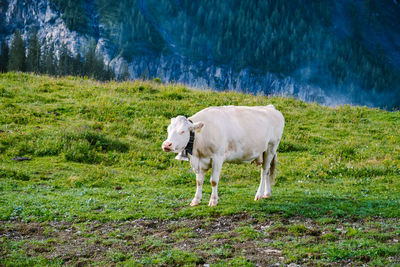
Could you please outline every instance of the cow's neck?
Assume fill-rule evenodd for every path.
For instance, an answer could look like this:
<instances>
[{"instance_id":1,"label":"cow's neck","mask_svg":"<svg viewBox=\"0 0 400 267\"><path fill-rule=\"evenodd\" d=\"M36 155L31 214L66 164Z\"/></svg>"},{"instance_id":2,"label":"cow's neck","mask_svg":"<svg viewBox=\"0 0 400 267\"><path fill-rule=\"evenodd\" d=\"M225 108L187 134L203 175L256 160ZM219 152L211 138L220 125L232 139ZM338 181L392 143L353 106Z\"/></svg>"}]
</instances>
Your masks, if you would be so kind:
<instances>
[{"instance_id":1,"label":"cow's neck","mask_svg":"<svg viewBox=\"0 0 400 267\"><path fill-rule=\"evenodd\" d=\"M189 141L184 150L184 151L186 155L188 154L192 155L193 151L193 149L195 134L193 130L192 132L191 130L190 135Z\"/></svg>"},{"instance_id":2,"label":"cow's neck","mask_svg":"<svg viewBox=\"0 0 400 267\"><path fill-rule=\"evenodd\" d=\"M183 151L178 154L175 158L175 159L185 161L189 161L189 159L188 155L192 155L193 151L194 141L194 132L190 132L190 136L188 144L186 146Z\"/></svg>"}]
</instances>

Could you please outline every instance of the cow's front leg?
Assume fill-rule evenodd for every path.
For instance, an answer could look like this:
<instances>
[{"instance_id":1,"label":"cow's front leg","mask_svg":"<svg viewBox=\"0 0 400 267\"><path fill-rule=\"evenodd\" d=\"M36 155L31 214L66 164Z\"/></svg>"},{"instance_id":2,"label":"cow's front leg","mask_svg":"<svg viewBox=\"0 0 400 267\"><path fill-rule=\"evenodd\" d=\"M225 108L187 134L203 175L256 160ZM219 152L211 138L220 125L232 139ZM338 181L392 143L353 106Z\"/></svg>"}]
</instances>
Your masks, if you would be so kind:
<instances>
[{"instance_id":1,"label":"cow's front leg","mask_svg":"<svg viewBox=\"0 0 400 267\"><path fill-rule=\"evenodd\" d=\"M254 199L256 201L260 200L263 196L264 195L264 191L266 180L267 172L264 167L263 169L262 167L261 171L261 175L260 184Z\"/></svg>"},{"instance_id":2,"label":"cow's front leg","mask_svg":"<svg viewBox=\"0 0 400 267\"><path fill-rule=\"evenodd\" d=\"M212 192L209 203L209 206L216 206L218 203L218 197L217 188L221 171L222 167L223 161L222 159L216 158L217 159L213 159L212 164L212 176L211 174L210 182L212 186Z\"/></svg>"},{"instance_id":3,"label":"cow's front leg","mask_svg":"<svg viewBox=\"0 0 400 267\"><path fill-rule=\"evenodd\" d=\"M202 187L204 180L205 173L202 171L198 173L196 173L196 192L194 197L190 204L191 206L195 206L199 204L200 204L202 197Z\"/></svg>"},{"instance_id":4,"label":"cow's front leg","mask_svg":"<svg viewBox=\"0 0 400 267\"><path fill-rule=\"evenodd\" d=\"M254 199L256 201L260 200L262 198L267 198L271 197L271 183L270 176L269 172L270 172L271 163L274 157L276 152L277 146L272 146L272 145L268 147L268 149L263 154L263 163L261 171L261 179L260 184Z\"/></svg>"},{"instance_id":5,"label":"cow's front leg","mask_svg":"<svg viewBox=\"0 0 400 267\"><path fill-rule=\"evenodd\" d=\"M254 200L257 201L263 198L266 198L270 197L271 191L270 179L269 175L270 165L274 155L269 149L263 153L263 163L261 171L261 175L260 184L256 194Z\"/></svg>"}]
</instances>

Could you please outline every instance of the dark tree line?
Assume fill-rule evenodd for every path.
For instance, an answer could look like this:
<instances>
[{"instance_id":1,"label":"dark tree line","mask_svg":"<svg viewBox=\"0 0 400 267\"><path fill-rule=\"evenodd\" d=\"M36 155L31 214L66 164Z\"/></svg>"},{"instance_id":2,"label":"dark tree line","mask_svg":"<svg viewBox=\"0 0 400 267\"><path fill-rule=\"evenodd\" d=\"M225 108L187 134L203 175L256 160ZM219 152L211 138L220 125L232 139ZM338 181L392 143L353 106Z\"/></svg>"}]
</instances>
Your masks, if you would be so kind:
<instances>
[{"instance_id":1,"label":"dark tree line","mask_svg":"<svg viewBox=\"0 0 400 267\"><path fill-rule=\"evenodd\" d=\"M186 0L121 0L117 2L110 0L95 0L90 2L99 15L98 20L103 25L102 34L116 49L115 54L119 54L129 61L133 55L164 54L173 53L195 60L207 61L218 65L222 64L231 66L238 71L248 67L255 71L296 76L302 80L324 86L328 84L344 90L351 84L356 84L361 88L368 91L377 91L400 90L400 74L389 65L384 53L373 53L361 43L363 28L372 24L381 23L374 14L379 13L379 0L364 0L359 2L363 9L351 1L347 4L351 26L351 31L346 38L338 38L332 25L333 9L332 0L311 1L297 0L290 1L282 0L254 0L250 1L234 0L204 0L200 1ZM51 0L62 12L64 20L69 28L83 32L89 32L90 11L83 0ZM363 15L362 9L368 18L364 22L358 18ZM309 74L303 75L302 69L313 69Z\"/></svg>"},{"instance_id":2,"label":"dark tree line","mask_svg":"<svg viewBox=\"0 0 400 267\"><path fill-rule=\"evenodd\" d=\"M75 57L70 51L64 43L56 50L52 40L46 40L41 43L38 38L37 30L34 30L30 35L26 44L22 37L21 32L16 30L13 37L10 49L6 42L1 42L0 69L1 72L14 71L23 71L53 75L63 76L67 75L86 76L99 80L108 80L115 79L115 73L110 67L104 64L103 57L95 51L96 47L94 41L90 41L86 54L83 57L78 53Z\"/></svg>"},{"instance_id":3,"label":"dark tree line","mask_svg":"<svg viewBox=\"0 0 400 267\"><path fill-rule=\"evenodd\" d=\"M120 55L128 61L135 55L157 56L164 55L178 55L185 59L206 62L213 65L224 65L239 71L247 68L256 73L274 73L281 77L291 76L301 81L318 85L327 90L352 91L357 96L357 91L390 93L394 91L400 93L400 71L389 64L391 60L385 54L384 50L378 47L374 50L366 46L368 38L366 28L386 26L383 19L385 13L379 0L348 1L342 15L349 19L349 31L343 36L337 33L334 22L335 6L332 0L311 1L307 0L254 0L250 1L236 0L204 0L200 1L186 0L95 0L91 1L77 0L50 0L61 13L64 21L70 29L93 36L97 38L99 34L110 43L110 47L114 48L113 56ZM58 57L57 60L65 59L60 63L54 64L57 73L72 65L72 72L80 75L86 71L83 58L96 59L91 55L72 60L66 50L65 57ZM51 52L53 48L49 45L46 49L41 50L41 61L49 62L45 72L53 72ZM122 66L120 77L127 77L127 66ZM101 24L101 31L95 33L96 23ZM31 60L26 59L26 68L28 68ZM23 60L14 57L12 62ZM389 23L396 24L397 20ZM47 53L51 56L42 56ZM58 56L64 53L58 52Z\"/></svg>"},{"instance_id":4,"label":"dark tree line","mask_svg":"<svg viewBox=\"0 0 400 267\"><path fill-rule=\"evenodd\" d=\"M103 32L119 51L115 51L129 60L130 56L137 54L161 54L172 53L181 55L194 60L208 61L212 64L231 66L238 71L248 67L258 73L268 72L293 76L301 80L337 90L348 91L351 85L356 85L357 89L373 92L400 91L400 73L389 65L384 53L373 53L360 41L366 24L380 23L372 14L378 13L377 0L364 0L365 10L369 14L366 23L355 19L351 23L351 32L344 38L338 37L332 23L333 12L332 1L328 0L314 1L295 0L291 1L279 0L256 0L252 1L230 0L204 0L200 1L184 0L177 1L173 0L120 0L116 6L111 0L96 0L100 21L105 26ZM356 18L362 10L350 7L355 4L349 3L349 18Z\"/></svg>"},{"instance_id":5,"label":"dark tree line","mask_svg":"<svg viewBox=\"0 0 400 267\"><path fill-rule=\"evenodd\" d=\"M1 42L0 61L0 72L6 72L8 68L9 54L9 48L6 42Z\"/></svg>"}]
</instances>

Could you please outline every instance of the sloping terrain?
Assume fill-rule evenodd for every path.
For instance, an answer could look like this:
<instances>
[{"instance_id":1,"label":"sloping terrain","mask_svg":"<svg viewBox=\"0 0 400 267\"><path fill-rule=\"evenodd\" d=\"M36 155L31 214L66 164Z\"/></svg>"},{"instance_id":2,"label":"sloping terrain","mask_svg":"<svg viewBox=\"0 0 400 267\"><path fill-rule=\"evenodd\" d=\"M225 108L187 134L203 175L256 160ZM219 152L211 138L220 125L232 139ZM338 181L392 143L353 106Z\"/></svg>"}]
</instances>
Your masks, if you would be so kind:
<instances>
[{"instance_id":1,"label":"sloping terrain","mask_svg":"<svg viewBox=\"0 0 400 267\"><path fill-rule=\"evenodd\" d=\"M120 262L142 265L199 264L254 264L287 263L340 265L365 263L372 265L399 263L400 239L400 113L362 107L343 106L331 108L287 98L256 96L237 93L194 90L178 84L161 84L156 81L117 82L103 83L75 77L57 78L18 73L0 74L0 264L13 266L17 264L94 264L111 265ZM259 168L254 165L224 164L219 187L220 200L218 206L211 208L206 205L212 188L205 183L203 203L193 208L188 205L195 192L195 177L187 163L174 160L174 155L165 153L160 149L170 118L179 115L189 116L210 105L265 105L273 103L285 116L286 125L278 156L278 172L271 199L253 202L259 180ZM17 161L17 157L26 157L31 160Z\"/></svg>"},{"instance_id":2,"label":"sloping terrain","mask_svg":"<svg viewBox=\"0 0 400 267\"><path fill-rule=\"evenodd\" d=\"M282 0L254 1L122 0L117 3L110 0L43 0L37 1L8 0L0 2L0 16L6 18L0 22L0 39L11 43L12 35L17 28L24 34L26 40L37 27L39 39L55 44L56 50L66 46L74 55L85 55L93 40L96 44L97 51L119 76L135 78L160 78L166 82L177 81L196 87L280 95L292 95L308 102L314 101L331 106L346 103L393 109L398 109L400 105L400 49L399 45L400 5L395 1L361 0L354 1L344 0L337 1L327 0L316 1L302 0L286 1Z\"/></svg>"}]
</instances>

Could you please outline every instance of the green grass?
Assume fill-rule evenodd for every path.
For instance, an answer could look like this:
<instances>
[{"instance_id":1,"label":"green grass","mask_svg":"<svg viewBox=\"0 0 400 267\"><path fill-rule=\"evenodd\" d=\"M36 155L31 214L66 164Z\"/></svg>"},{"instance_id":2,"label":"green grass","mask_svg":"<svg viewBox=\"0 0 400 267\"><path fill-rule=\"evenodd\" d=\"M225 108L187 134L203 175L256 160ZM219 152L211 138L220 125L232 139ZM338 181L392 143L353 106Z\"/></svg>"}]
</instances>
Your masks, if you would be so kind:
<instances>
[{"instance_id":1,"label":"green grass","mask_svg":"<svg viewBox=\"0 0 400 267\"><path fill-rule=\"evenodd\" d=\"M360 107L343 106L335 108L321 106L315 103L308 104L291 98L257 96L228 92L221 93L188 89L180 84L164 85L157 82L118 82L103 83L74 77L56 78L19 73L7 73L0 76L0 221L15 221L44 224L57 221L70 224L93 222L102 225L139 219L162 221L200 220L247 214L259 223L274 217L284 225L270 245L281 248L285 262L299 262L304 258L311 261L334 262L341 260L365 261L375 265L399 262L398 243L387 240L398 239L399 229L383 229L381 234L371 224L365 231L351 230L343 237L328 227L350 221L394 220L393 225L400 219L400 113ZM219 206L211 208L207 206L212 187L205 183L203 201L199 206L193 208L188 205L195 192L195 176L188 163L174 160L174 155L165 153L160 149L171 117L179 115L189 116L206 107L213 105L266 105L272 103L284 114L286 125L278 156L278 172L271 199L254 202L253 198L259 184L259 166L224 164L219 186ZM158 237L143 239L138 247L147 252L135 258L128 252L115 249L107 253L100 261L91 258L85 263L106 264L130 261L132 265L200 263L206 258L217 264L249 264L257 262L241 251L228 247L204 247L204 251L216 250L209 254L177 249L176 244L196 237L197 233L187 226L179 225L180 229L171 229L171 245ZM44 259L39 252L30 256L24 254L33 241L27 239L21 245L0 235L0 264L58 264L60 259ZM228 235L237 243L261 240L269 235L267 231L255 230L254 226L240 225L235 229L215 234L223 239ZM312 233L305 223L309 220L316 224L321 232L318 244L309 244L307 240ZM20 156L31 157L30 161L17 162L11 159ZM302 218L300 222L285 224L289 218ZM318 251L318 257L307 257L309 252ZM361 245L352 243L352 239L360 240Z\"/></svg>"}]
</instances>

